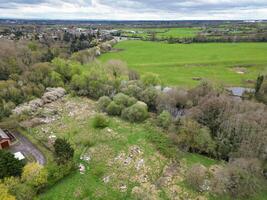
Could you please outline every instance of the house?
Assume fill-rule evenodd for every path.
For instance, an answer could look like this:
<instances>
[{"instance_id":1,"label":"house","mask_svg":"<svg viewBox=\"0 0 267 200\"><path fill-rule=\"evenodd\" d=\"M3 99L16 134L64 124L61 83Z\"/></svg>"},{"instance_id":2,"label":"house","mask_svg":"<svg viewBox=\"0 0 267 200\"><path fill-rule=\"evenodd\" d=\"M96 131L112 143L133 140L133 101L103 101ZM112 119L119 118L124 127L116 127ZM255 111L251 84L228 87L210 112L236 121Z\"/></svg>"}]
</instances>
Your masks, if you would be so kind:
<instances>
[{"instance_id":1,"label":"house","mask_svg":"<svg viewBox=\"0 0 267 200\"><path fill-rule=\"evenodd\" d=\"M0 127L0 149L8 148L11 144L11 138L7 135L9 134L6 134Z\"/></svg>"}]
</instances>

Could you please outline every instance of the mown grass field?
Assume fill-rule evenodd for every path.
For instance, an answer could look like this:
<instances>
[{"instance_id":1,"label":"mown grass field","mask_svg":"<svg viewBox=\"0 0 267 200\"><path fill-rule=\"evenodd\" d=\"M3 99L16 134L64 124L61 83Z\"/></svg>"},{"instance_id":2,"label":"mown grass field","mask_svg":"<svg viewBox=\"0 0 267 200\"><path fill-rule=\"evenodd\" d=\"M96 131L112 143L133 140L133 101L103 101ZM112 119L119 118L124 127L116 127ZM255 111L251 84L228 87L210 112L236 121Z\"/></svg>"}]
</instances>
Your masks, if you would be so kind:
<instances>
[{"instance_id":1,"label":"mown grass field","mask_svg":"<svg viewBox=\"0 0 267 200\"><path fill-rule=\"evenodd\" d=\"M197 34L200 30L200 28L150 28L146 29L145 28L141 29L125 29L121 30L125 32L122 33L123 36L134 37L147 38L152 34L150 33L155 33L156 38L160 38L159 39L163 38L167 38L171 37L174 38L184 38L193 37L197 35ZM132 33L129 31L134 31L137 33Z\"/></svg>"},{"instance_id":2,"label":"mown grass field","mask_svg":"<svg viewBox=\"0 0 267 200\"><path fill-rule=\"evenodd\" d=\"M191 44L171 44L155 42L137 41L130 41L125 41L118 43L115 47L120 51L103 54L99 59L104 62L111 59L119 59L127 62L130 68L136 70L142 74L149 72L152 72L158 74L163 82L168 85L176 85L188 87L192 87L200 83L193 78L200 78L208 80L218 84L223 84L227 86L252 86L249 80L255 80L258 75L267 69L267 43L213 43Z\"/></svg>"}]
</instances>

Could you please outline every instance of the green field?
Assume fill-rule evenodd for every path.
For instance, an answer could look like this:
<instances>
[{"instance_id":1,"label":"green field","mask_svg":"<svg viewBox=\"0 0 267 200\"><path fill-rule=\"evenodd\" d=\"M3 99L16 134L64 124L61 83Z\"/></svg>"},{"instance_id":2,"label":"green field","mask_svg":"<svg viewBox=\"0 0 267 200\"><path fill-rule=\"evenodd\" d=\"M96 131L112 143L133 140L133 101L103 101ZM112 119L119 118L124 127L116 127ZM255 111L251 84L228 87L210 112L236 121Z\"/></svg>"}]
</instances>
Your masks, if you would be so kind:
<instances>
[{"instance_id":1,"label":"green field","mask_svg":"<svg viewBox=\"0 0 267 200\"><path fill-rule=\"evenodd\" d=\"M145 39L150 37L151 35L151 33L155 33L156 38L160 39L163 38L170 38L168 37L177 38L182 38L193 37L201 30L198 28L151 28L147 29L124 29L122 30L122 34L123 36L132 37L137 37ZM131 33L131 31L133 31L136 33Z\"/></svg>"},{"instance_id":2,"label":"green field","mask_svg":"<svg viewBox=\"0 0 267 200\"><path fill-rule=\"evenodd\" d=\"M196 34L201 30L197 28L172 28L167 30L163 33L159 33L158 32L157 37L168 38L170 37L175 38L181 38L192 37L196 36Z\"/></svg>"},{"instance_id":3,"label":"green field","mask_svg":"<svg viewBox=\"0 0 267 200\"><path fill-rule=\"evenodd\" d=\"M199 78L206 79L218 84L223 84L229 86L251 86L250 80L255 80L258 74L266 70L267 68L267 43L218 43L184 44L171 44L154 42L136 41L124 41L115 46L119 51L105 54L100 57L100 60L104 62L111 59L119 59L128 63L129 67L136 70L142 74L148 72L152 72L158 74L164 83L170 85L179 85L187 87L191 87L196 85L200 82L192 79Z\"/></svg>"}]
</instances>

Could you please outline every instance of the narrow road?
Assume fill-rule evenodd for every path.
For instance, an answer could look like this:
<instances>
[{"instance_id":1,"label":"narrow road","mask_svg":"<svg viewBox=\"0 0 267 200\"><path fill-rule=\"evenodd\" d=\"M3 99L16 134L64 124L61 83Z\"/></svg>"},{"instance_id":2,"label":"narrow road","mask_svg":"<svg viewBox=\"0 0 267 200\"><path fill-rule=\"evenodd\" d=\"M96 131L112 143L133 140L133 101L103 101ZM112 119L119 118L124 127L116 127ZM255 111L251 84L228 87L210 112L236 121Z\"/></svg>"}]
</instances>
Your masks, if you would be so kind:
<instances>
[{"instance_id":1,"label":"narrow road","mask_svg":"<svg viewBox=\"0 0 267 200\"><path fill-rule=\"evenodd\" d=\"M12 134L16 137L17 141L17 143L16 144L11 146L10 151L14 153L17 152L22 152L27 158L27 155L30 155L34 157L36 161L37 162L42 165L45 165L46 161L45 157L40 150L25 137L21 134L17 132L13 132Z\"/></svg>"}]
</instances>

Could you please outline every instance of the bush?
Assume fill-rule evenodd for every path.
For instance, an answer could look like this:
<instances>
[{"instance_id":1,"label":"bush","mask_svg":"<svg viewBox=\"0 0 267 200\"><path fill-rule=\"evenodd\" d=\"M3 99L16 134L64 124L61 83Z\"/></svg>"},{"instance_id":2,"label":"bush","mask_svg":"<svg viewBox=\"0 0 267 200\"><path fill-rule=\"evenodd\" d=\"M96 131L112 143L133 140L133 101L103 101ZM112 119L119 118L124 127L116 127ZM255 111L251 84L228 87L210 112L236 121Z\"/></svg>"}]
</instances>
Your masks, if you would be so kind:
<instances>
[{"instance_id":1,"label":"bush","mask_svg":"<svg viewBox=\"0 0 267 200\"><path fill-rule=\"evenodd\" d=\"M161 82L158 75L156 74L150 73L145 74L142 78L142 81L144 85L149 86L153 86L160 85Z\"/></svg>"},{"instance_id":2,"label":"bush","mask_svg":"<svg viewBox=\"0 0 267 200\"><path fill-rule=\"evenodd\" d=\"M107 108L109 104L110 104L112 100L108 97L106 96L102 96L104 97L99 98L98 103L97 101L98 108L100 111L105 112L107 111Z\"/></svg>"},{"instance_id":3,"label":"bush","mask_svg":"<svg viewBox=\"0 0 267 200\"><path fill-rule=\"evenodd\" d=\"M179 112L185 108L186 108L188 100L187 93L186 91L179 89L170 89L170 90L166 92L162 92L161 94L157 96L156 103L156 107L158 112L161 112L165 110L169 111L172 115L176 116Z\"/></svg>"},{"instance_id":4,"label":"bush","mask_svg":"<svg viewBox=\"0 0 267 200\"><path fill-rule=\"evenodd\" d=\"M16 200L16 198L10 194L9 193L8 189L4 184L0 183L0 199L3 200Z\"/></svg>"},{"instance_id":5,"label":"bush","mask_svg":"<svg viewBox=\"0 0 267 200\"><path fill-rule=\"evenodd\" d=\"M255 174L251 173L249 170L242 168L235 163L231 163L225 168L226 172L228 179L227 177L226 187L225 187L230 196L236 199L237 198L242 198L247 199L252 196L256 194L259 190L260 188L260 184L259 180Z\"/></svg>"},{"instance_id":6,"label":"bush","mask_svg":"<svg viewBox=\"0 0 267 200\"><path fill-rule=\"evenodd\" d=\"M74 169L74 167L75 167L73 162L69 162L64 165L59 165L52 163L47 166L48 176L48 185L51 186L55 184L58 181L67 175L71 173Z\"/></svg>"},{"instance_id":7,"label":"bush","mask_svg":"<svg viewBox=\"0 0 267 200\"><path fill-rule=\"evenodd\" d=\"M129 80L139 80L140 79L140 75L138 74L139 73L133 70L129 70L128 75Z\"/></svg>"},{"instance_id":8,"label":"bush","mask_svg":"<svg viewBox=\"0 0 267 200\"><path fill-rule=\"evenodd\" d=\"M119 105L117 104L113 101L108 105L107 109L107 113L110 115L115 116L120 116L122 111L124 108L124 106L123 105Z\"/></svg>"},{"instance_id":9,"label":"bush","mask_svg":"<svg viewBox=\"0 0 267 200\"><path fill-rule=\"evenodd\" d=\"M96 128L102 129L107 127L109 125L109 121L105 116L101 114L98 114L94 117L93 122L93 127Z\"/></svg>"},{"instance_id":10,"label":"bush","mask_svg":"<svg viewBox=\"0 0 267 200\"><path fill-rule=\"evenodd\" d=\"M186 181L196 190L201 192L206 190L207 189L206 187L205 180L207 176L207 168L200 164L194 164L187 172L186 177Z\"/></svg>"},{"instance_id":11,"label":"bush","mask_svg":"<svg viewBox=\"0 0 267 200\"><path fill-rule=\"evenodd\" d=\"M36 198L36 189L31 186L30 185L21 183L22 184L18 184L15 189L14 192L11 193L16 196L16 200L30 200L34 199L35 196Z\"/></svg>"},{"instance_id":12,"label":"bush","mask_svg":"<svg viewBox=\"0 0 267 200\"><path fill-rule=\"evenodd\" d=\"M29 163L24 167L22 175L22 181L24 181L28 184L34 187L35 187L39 188L44 186L47 182L47 179L48 175L47 170L40 165L41 164L35 163Z\"/></svg>"},{"instance_id":13,"label":"bush","mask_svg":"<svg viewBox=\"0 0 267 200\"><path fill-rule=\"evenodd\" d=\"M140 96L140 100L146 103L148 106L150 110L156 110L156 100L158 95L158 91L153 87L149 87L147 88L143 91L142 91Z\"/></svg>"},{"instance_id":14,"label":"bush","mask_svg":"<svg viewBox=\"0 0 267 200\"><path fill-rule=\"evenodd\" d=\"M131 122L141 122L145 120L148 116L148 114L147 107L145 103L141 103L139 102L135 104L128 108L125 108L122 112L122 118Z\"/></svg>"},{"instance_id":15,"label":"bush","mask_svg":"<svg viewBox=\"0 0 267 200\"><path fill-rule=\"evenodd\" d=\"M157 122L158 126L159 126L166 129L170 126L172 122L172 118L169 112L167 111L163 111L157 118Z\"/></svg>"},{"instance_id":16,"label":"bush","mask_svg":"<svg viewBox=\"0 0 267 200\"><path fill-rule=\"evenodd\" d=\"M115 95L113 99L113 100L116 104L121 105L125 107L127 107L131 106L137 102L137 100L135 98L131 97L129 97L129 96L122 93L118 93L120 94Z\"/></svg>"},{"instance_id":17,"label":"bush","mask_svg":"<svg viewBox=\"0 0 267 200\"><path fill-rule=\"evenodd\" d=\"M129 96L134 97L137 99L140 99L142 91L143 91L142 87L139 83L141 82L135 81L130 81L126 83L121 85L120 87L120 91L125 94Z\"/></svg>"},{"instance_id":18,"label":"bush","mask_svg":"<svg viewBox=\"0 0 267 200\"><path fill-rule=\"evenodd\" d=\"M209 154L210 155L214 155L215 153L215 147L216 147L215 143L211 137L209 129L200 125L200 124L193 120L188 118L185 118L180 121L181 124L179 126L178 134L174 141L179 145L179 147L186 151L196 152Z\"/></svg>"}]
</instances>

